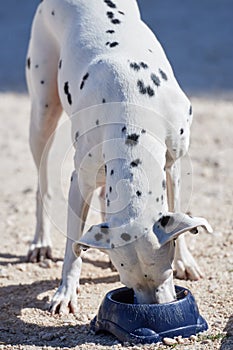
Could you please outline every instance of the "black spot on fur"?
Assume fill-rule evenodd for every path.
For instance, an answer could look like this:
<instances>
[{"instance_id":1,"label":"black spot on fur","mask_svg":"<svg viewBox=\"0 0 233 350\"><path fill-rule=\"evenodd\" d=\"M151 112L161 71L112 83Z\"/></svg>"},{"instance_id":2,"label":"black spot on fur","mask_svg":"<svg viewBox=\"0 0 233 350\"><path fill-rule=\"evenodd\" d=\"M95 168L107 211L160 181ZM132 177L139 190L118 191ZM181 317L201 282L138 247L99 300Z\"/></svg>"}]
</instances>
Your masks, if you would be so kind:
<instances>
[{"instance_id":1,"label":"black spot on fur","mask_svg":"<svg viewBox=\"0 0 233 350\"><path fill-rule=\"evenodd\" d=\"M114 174L114 170L112 169L110 173L110 175L113 175Z\"/></svg>"},{"instance_id":2,"label":"black spot on fur","mask_svg":"<svg viewBox=\"0 0 233 350\"><path fill-rule=\"evenodd\" d=\"M59 69L61 69L62 65L62 59L60 59L59 64Z\"/></svg>"},{"instance_id":3,"label":"black spot on fur","mask_svg":"<svg viewBox=\"0 0 233 350\"><path fill-rule=\"evenodd\" d=\"M125 125L122 129L122 132L125 133L127 129Z\"/></svg>"},{"instance_id":4,"label":"black spot on fur","mask_svg":"<svg viewBox=\"0 0 233 350\"><path fill-rule=\"evenodd\" d=\"M139 136L141 135L138 135L134 133L135 134L128 135L125 142L127 145L133 146L137 144L138 142Z\"/></svg>"},{"instance_id":5,"label":"black spot on fur","mask_svg":"<svg viewBox=\"0 0 233 350\"><path fill-rule=\"evenodd\" d=\"M68 103L71 105L72 103L72 97L69 91L69 83L67 82L65 82L64 87L64 91L67 96Z\"/></svg>"},{"instance_id":6,"label":"black spot on fur","mask_svg":"<svg viewBox=\"0 0 233 350\"><path fill-rule=\"evenodd\" d=\"M106 101L103 97L102 102L102 103L106 103Z\"/></svg>"},{"instance_id":7,"label":"black spot on fur","mask_svg":"<svg viewBox=\"0 0 233 350\"><path fill-rule=\"evenodd\" d=\"M151 97L154 96L155 93L153 89L149 86L145 89L147 90L147 94Z\"/></svg>"},{"instance_id":8,"label":"black spot on fur","mask_svg":"<svg viewBox=\"0 0 233 350\"><path fill-rule=\"evenodd\" d=\"M79 136L79 132L77 131L75 134L75 139L77 142L77 140Z\"/></svg>"},{"instance_id":9,"label":"black spot on fur","mask_svg":"<svg viewBox=\"0 0 233 350\"><path fill-rule=\"evenodd\" d=\"M150 49L147 50L152 53L154 52Z\"/></svg>"},{"instance_id":10,"label":"black spot on fur","mask_svg":"<svg viewBox=\"0 0 233 350\"><path fill-rule=\"evenodd\" d=\"M68 94L69 92L69 83L67 82L65 82L64 86L64 90L65 94Z\"/></svg>"},{"instance_id":11,"label":"black spot on fur","mask_svg":"<svg viewBox=\"0 0 233 350\"><path fill-rule=\"evenodd\" d=\"M184 129L182 127L180 130L180 134L181 136L184 132Z\"/></svg>"},{"instance_id":12,"label":"black spot on fur","mask_svg":"<svg viewBox=\"0 0 233 350\"><path fill-rule=\"evenodd\" d=\"M101 232L105 234L108 234L109 232L109 228L108 224L102 224L100 227Z\"/></svg>"},{"instance_id":13,"label":"black spot on fur","mask_svg":"<svg viewBox=\"0 0 233 350\"><path fill-rule=\"evenodd\" d=\"M118 42L114 42L110 43L111 42L107 42L106 45L110 45L108 46L112 48L119 45L119 43Z\"/></svg>"},{"instance_id":14,"label":"black spot on fur","mask_svg":"<svg viewBox=\"0 0 233 350\"><path fill-rule=\"evenodd\" d=\"M147 90L145 86L143 81L142 80L138 80L137 85L139 89L139 92L142 94L146 94L147 92Z\"/></svg>"},{"instance_id":15,"label":"black spot on fur","mask_svg":"<svg viewBox=\"0 0 233 350\"><path fill-rule=\"evenodd\" d=\"M146 131L147 130L143 129L141 131L142 134L146 133Z\"/></svg>"},{"instance_id":16,"label":"black spot on fur","mask_svg":"<svg viewBox=\"0 0 233 350\"><path fill-rule=\"evenodd\" d=\"M105 163L105 175L107 175L107 165Z\"/></svg>"},{"instance_id":17,"label":"black spot on fur","mask_svg":"<svg viewBox=\"0 0 233 350\"><path fill-rule=\"evenodd\" d=\"M131 240L131 236L127 233L123 233L122 232L121 237L124 241L130 241Z\"/></svg>"},{"instance_id":18,"label":"black spot on fur","mask_svg":"<svg viewBox=\"0 0 233 350\"><path fill-rule=\"evenodd\" d=\"M135 159L137 160L132 161L130 165L132 167L137 167L140 163L141 165L141 163L140 159Z\"/></svg>"},{"instance_id":19,"label":"black spot on fur","mask_svg":"<svg viewBox=\"0 0 233 350\"><path fill-rule=\"evenodd\" d=\"M149 191L148 194L151 195L152 193L152 191Z\"/></svg>"},{"instance_id":20,"label":"black spot on fur","mask_svg":"<svg viewBox=\"0 0 233 350\"><path fill-rule=\"evenodd\" d=\"M86 73L83 78L84 82L89 76L89 73Z\"/></svg>"},{"instance_id":21,"label":"black spot on fur","mask_svg":"<svg viewBox=\"0 0 233 350\"><path fill-rule=\"evenodd\" d=\"M55 15L55 11L53 10L51 13L52 17L53 16Z\"/></svg>"},{"instance_id":22,"label":"black spot on fur","mask_svg":"<svg viewBox=\"0 0 233 350\"><path fill-rule=\"evenodd\" d=\"M72 104L72 99L71 94L68 94L67 96L68 102L71 106Z\"/></svg>"},{"instance_id":23,"label":"black spot on fur","mask_svg":"<svg viewBox=\"0 0 233 350\"><path fill-rule=\"evenodd\" d=\"M48 108L50 106L47 104L45 104L45 108Z\"/></svg>"},{"instance_id":24,"label":"black spot on fur","mask_svg":"<svg viewBox=\"0 0 233 350\"><path fill-rule=\"evenodd\" d=\"M164 179L162 182L162 187L165 191L166 187L166 181Z\"/></svg>"},{"instance_id":25,"label":"black spot on fur","mask_svg":"<svg viewBox=\"0 0 233 350\"><path fill-rule=\"evenodd\" d=\"M100 241L103 237L104 236L100 233L96 233L98 234L94 234L96 235L94 236L96 241Z\"/></svg>"},{"instance_id":26,"label":"black spot on fur","mask_svg":"<svg viewBox=\"0 0 233 350\"><path fill-rule=\"evenodd\" d=\"M90 152L88 155L91 159L92 155Z\"/></svg>"},{"instance_id":27,"label":"black spot on fur","mask_svg":"<svg viewBox=\"0 0 233 350\"><path fill-rule=\"evenodd\" d=\"M85 82L89 76L89 73L86 73L83 77L80 87L80 89L83 89Z\"/></svg>"},{"instance_id":28,"label":"black spot on fur","mask_svg":"<svg viewBox=\"0 0 233 350\"><path fill-rule=\"evenodd\" d=\"M114 13L109 11L107 13L108 18L112 19L114 17Z\"/></svg>"},{"instance_id":29,"label":"black spot on fur","mask_svg":"<svg viewBox=\"0 0 233 350\"><path fill-rule=\"evenodd\" d=\"M118 46L120 44L117 42L112 42L112 44L111 42L109 46L112 48Z\"/></svg>"},{"instance_id":30,"label":"black spot on fur","mask_svg":"<svg viewBox=\"0 0 233 350\"><path fill-rule=\"evenodd\" d=\"M111 23L112 22L114 24L120 24L122 22L118 19L112 19Z\"/></svg>"},{"instance_id":31,"label":"black spot on fur","mask_svg":"<svg viewBox=\"0 0 233 350\"><path fill-rule=\"evenodd\" d=\"M159 87L161 83L159 78L160 77L156 76L156 74L152 73L151 75L151 79L155 85L155 86Z\"/></svg>"},{"instance_id":32,"label":"black spot on fur","mask_svg":"<svg viewBox=\"0 0 233 350\"><path fill-rule=\"evenodd\" d=\"M99 124L99 120L97 118L96 123L97 127Z\"/></svg>"},{"instance_id":33,"label":"black spot on fur","mask_svg":"<svg viewBox=\"0 0 233 350\"><path fill-rule=\"evenodd\" d=\"M27 60L27 68L30 69L31 65L31 61L30 56Z\"/></svg>"},{"instance_id":34,"label":"black spot on fur","mask_svg":"<svg viewBox=\"0 0 233 350\"><path fill-rule=\"evenodd\" d=\"M153 89L149 86L146 87L143 81L142 80L138 80L137 85L139 89L139 92L144 95L146 94L150 95L148 96L150 97L154 96L155 93Z\"/></svg>"},{"instance_id":35,"label":"black spot on fur","mask_svg":"<svg viewBox=\"0 0 233 350\"><path fill-rule=\"evenodd\" d=\"M44 80L41 80L40 84L41 83L43 85L45 83Z\"/></svg>"},{"instance_id":36,"label":"black spot on fur","mask_svg":"<svg viewBox=\"0 0 233 350\"><path fill-rule=\"evenodd\" d=\"M113 30L108 30L107 29L106 33L112 34L116 32Z\"/></svg>"},{"instance_id":37,"label":"black spot on fur","mask_svg":"<svg viewBox=\"0 0 233 350\"><path fill-rule=\"evenodd\" d=\"M137 191L136 194L138 197L141 197L142 193L141 191Z\"/></svg>"},{"instance_id":38,"label":"black spot on fur","mask_svg":"<svg viewBox=\"0 0 233 350\"><path fill-rule=\"evenodd\" d=\"M70 181L72 182L73 180L73 176L72 174Z\"/></svg>"},{"instance_id":39,"label":"black spot on fur","mask_svg":"<svg viewBox=\"0 0 233 350\"><path fill-rule=\"evenodd\" d=\"M170 217L171 216L164 216L158 221L160 222L162 227L164 227L168 224Z\"/></svg>"},{"instance_id":40,"label":"black spot on fur","mask_svg":"<svg viewBox=\"0 0 233 350\"><path fill-rule=\"evenodd\" d=\"M35 66L36 69L40 67L39 66L37 63Z\"/></svg>"},{"instance_id":41,"label":"black spot on fur","mask_svg":"<svg viewBox=\"0 0 233 350\"><path fill-rule=\"evenodd\" d=\"M159 202L159 197L157 197L156 200L156 202Z\"/></svg>"},{"instance_id":42,"label":"black spot on fur","mask_svg":"<svg viewBox=\"0 0 233 350\"><path fill-rule=\"evenodd\" d=\"M110 201L111 200L107 199L107 204L108 208L110 205Z\"/></svg>"},{"instance_id":43,"label":"black spot on fur","mask_svg":"<svg viewBox=\"0 0 233 350\"><path fill-rule=\"evenodd\" d=\"M119 14L125 15L126 14L122 11L118 11Z\"/></svg>"},{"instance_id":44,"label":"black spot on fur","mask_svg":"<svg viewBox=\"0 0 233 350\"><path fill-rule=\"evenodd\" d=\"M140 62L140 66L144 69L148 69L148 65L146 63L142 62Z\"/></svg>"},{"instance_id":45,"label":"black spot on fur","mask_svg":"<svg viewBox=\"0 0 233 350\"><path fill-rule=\"evenodd\" d=\"M112 191L112 187L110 185L109 190L110 194Z\"/></svg>"},{"instance_id":46,"label":"black spot on fur","mask_svg":"<svg viewBox=\"0 0 233 350\"><path fill-rule=\"evenodd\" d=\"M136 71L139 71L140 69L140 65L135 62L131 62L133 63L130 63L130 67Z\"/></svg>"},{"instance_id":47,"label":"black spot on fur","mask_svg":"<svg viewBox=\"0 0 233 350\"><path fill-rule=\"evenodd\" d=\"M108 7L112 8L116 8L116 5L110 0L104 0L104 1L107 5Z\"/></svg>"},{"instance_id":48,"label":"black spot on fur","mask_svg":"<svg viewBox=\"0 0 233 350\"><path fill-rule=\"evenodd\" d=\"M163 70L159 69L159 72L163 80L167 81L168 79L167 75Z\"/></svg>"},{"instance_id":49,"label":"black spot on fur","mask_svg":"<svg viewBox=\"0 0 233 350\"><path fill-rule=\"evenodd\" d=\"M192 115L192 105L190 105L189 114L190 115Z\"/></svg>"}]
</instances>

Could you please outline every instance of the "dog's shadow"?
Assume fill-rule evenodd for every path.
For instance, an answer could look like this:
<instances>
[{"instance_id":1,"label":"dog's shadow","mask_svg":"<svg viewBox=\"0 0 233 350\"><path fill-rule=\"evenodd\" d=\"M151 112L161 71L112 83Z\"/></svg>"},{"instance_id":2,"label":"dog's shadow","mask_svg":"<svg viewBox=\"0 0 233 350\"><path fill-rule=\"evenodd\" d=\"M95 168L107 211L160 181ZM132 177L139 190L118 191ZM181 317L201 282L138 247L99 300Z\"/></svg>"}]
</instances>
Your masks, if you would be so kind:
<instances>
[{"instance_id":1,"label":"dog's shadow","mask_svg":"<svg viewBox=\"0 0 233 350\"><path fill-rule=\"evenodd\" d=\"M39 281L29 284L12 285L0 287L0 343L4 345L19 345L23 346L30 345L35 345L40 347L47 346L64 348L73 348L84 343L93 343L103 345L114 345L117 339L109 334L101 334L95 335L90 329L90 323L85 321L79 324L76 321L71 323L58 315L52 316L48 313L47 297L42 298L38 296L55 288L59 285L59 279L54 280L47 280ZM31 309L31 314L27 312L27 321L24 320L24 316L23 309ZM54 317L55 319L56 326L52 326ZM59 319L60 326L57 326L57 319ZM85 283L85 279L80 282Z\"/></svg>"},{"instance_id":2,"label":"dog's shadow","mask_svg":"<svg viewBox=\"0 0 233 350\"><path fill-rule=\"evenodd\" d=\"M220 350L224 350L233 349L233 315L231 315L228 321L224 330L226 332L226 336L222 341L221 345Z\"/></svg>"},{"instance_id":3,"label":"dog's shadow","mask_svg":"<svg viewBox=\"0 0 233 350\"><path fill-rule=\"evenodd\" d=\"M41 347L45 345L53 347L68 348L73 348L84 343L93 343L103 345L111 345L115 344L116 338L108 334L96 335L91 332L89 322L80 322L73 318L71 323L63 321L64 317L57 316L52 316L48 310L48 293L58 287L60 280L58 279L37 281L30 284L14 284L0 287L0 344L7 345L35 345ZM84 276L80 279L80 286L84 285L88 283L96 284L103 283L107 284L119 281L119 276L116 274L105 276L99 276L92 278L88 278ZM11 265L25 263L26 260L24 256L19 256L8 254L1 254L1 258L7 259L7 262L3 261L0 265L5 266L11 261ZM96 262L86 258L85 263L93 264L103 269L108 268L109 264L105 262ZM24 316L24 309L32 309L26 312L26 319ZM57 317L59 320L59 326L57 326ZM87 315L89 310L87 309ZM53 323L53 317L55 318Z\"/></svg>"}]
</instances>

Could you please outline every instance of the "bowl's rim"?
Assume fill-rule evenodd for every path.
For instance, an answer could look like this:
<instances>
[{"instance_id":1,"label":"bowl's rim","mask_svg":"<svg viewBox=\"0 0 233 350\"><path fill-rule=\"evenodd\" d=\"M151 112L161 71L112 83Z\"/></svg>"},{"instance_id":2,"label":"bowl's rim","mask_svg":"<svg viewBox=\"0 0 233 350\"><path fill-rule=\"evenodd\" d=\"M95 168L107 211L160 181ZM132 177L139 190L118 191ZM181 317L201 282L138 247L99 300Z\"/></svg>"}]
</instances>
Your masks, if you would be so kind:
<instances>
[{"instance_id":1,"label":"bowl's rim","mask_svg":"<svg viewBox=\"0 0 233 350\"><path fill-rule=\"evenodd\" d=\"M104 299L107 299L112 303L120 305L125 305L134 307L140 307L143 305L148 307L150 306L154 308L158 308L167 307L176 304L176 305L184 303L184 301L187 301L187 298L190 298L192 294L190 290L184 287L179 286L175 285L176 295L178 292L183 293L183 297L179 299L175 300L171 302L158 304L154 303L155 304L145 303L123 303L119 301L112 299L112 296L117 293L126 291L130 292L131 290L133 293L133 289L131 288L126 287L122 287L109 291L106 295Z\"/></svg>"}]
</instances>

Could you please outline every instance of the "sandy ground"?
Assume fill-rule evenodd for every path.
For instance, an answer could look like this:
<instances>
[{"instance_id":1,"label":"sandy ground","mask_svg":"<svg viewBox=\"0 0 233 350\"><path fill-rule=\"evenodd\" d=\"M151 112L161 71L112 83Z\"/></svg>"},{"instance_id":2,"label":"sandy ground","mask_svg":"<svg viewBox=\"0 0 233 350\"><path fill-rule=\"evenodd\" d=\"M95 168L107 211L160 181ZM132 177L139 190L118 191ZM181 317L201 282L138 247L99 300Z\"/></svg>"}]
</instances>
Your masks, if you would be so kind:
<instances>
[{"instance_id":1,"label":"sandy ground","mask_svg":"<svg viewBox=\"0 0 233 350\"><path fill-rule=\"evenodd\" d=\"M114 337L107 335L94 335L89 329L89 323L95 314L106 292L121 285L117 273L110 270L108 263L108 259L104 254L94 250L90 250L84 254L84 261L81 279L81 292L79 296L79 313L75 316L71 315L67 317L51 316L47 310L49 302L59 283L65 242L65 237L53 225L52 230L56 262L47 261L34 264L24 262L29 244L34 232L34 204L36 181L35 170L28 147L29 100L27 95L15 94L0 94L0 145L1 155L0 194L1 198L0 213L1 246L0 263L0 349L125 349L165 349L164 345L159 345L127 347L127 344L121 344ZM184 162L184 175L191 163L193 170L192 183L184 179L186 194L183 198L183 206L194 214L206 217L214 227L214 234L210 235L202 231L196 237L189 234L187 238L195 256L205 274L205 278L197 282L180 281L176 280L176 284L189 288L194 294L201 313L207 320L210 328L207 334L200 336L196 342L186 341L186 345L177 345L177 349L190 349L233 350L233 251L233 219L232 202L233 164L232 160L233 140L231 131L233 104L230 100L192 98L195 117L192 129L192 139L188 161ZM98 212L93 208L89 218L89 223L99 220ZM73 168L69 158L65 163L64 177Z\"/></svg>"}]
</instances>

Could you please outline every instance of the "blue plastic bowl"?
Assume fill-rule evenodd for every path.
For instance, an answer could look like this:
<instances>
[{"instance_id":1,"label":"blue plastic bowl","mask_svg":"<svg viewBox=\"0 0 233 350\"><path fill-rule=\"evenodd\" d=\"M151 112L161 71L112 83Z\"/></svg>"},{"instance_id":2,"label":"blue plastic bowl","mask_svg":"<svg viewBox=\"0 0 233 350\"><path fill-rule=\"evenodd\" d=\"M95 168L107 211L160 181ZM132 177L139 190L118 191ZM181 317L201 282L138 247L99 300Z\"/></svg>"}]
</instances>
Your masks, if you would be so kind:
<instances>
[{"instance_id":1,"label":"blue plastic bowl","mask_svg":"<svg viewBox=\"0 0 233 350\"><path fill-rule=\"evenodd\" d=\"M132 289L124 288L116 289L108 292L99 308L98 314L91 322L91 327L96 333L103 332L108 332L114 335L121 341L137 344L154 343L161 341L166 337L172 338L176 336L189 337L200 332L206 331L208 327L207 323L199 313L197 305L193 296L189 290L182 287L176 286L177 301L163 304L138 304L134 303L134 293Z\"/></svg>"}]
</instances>

